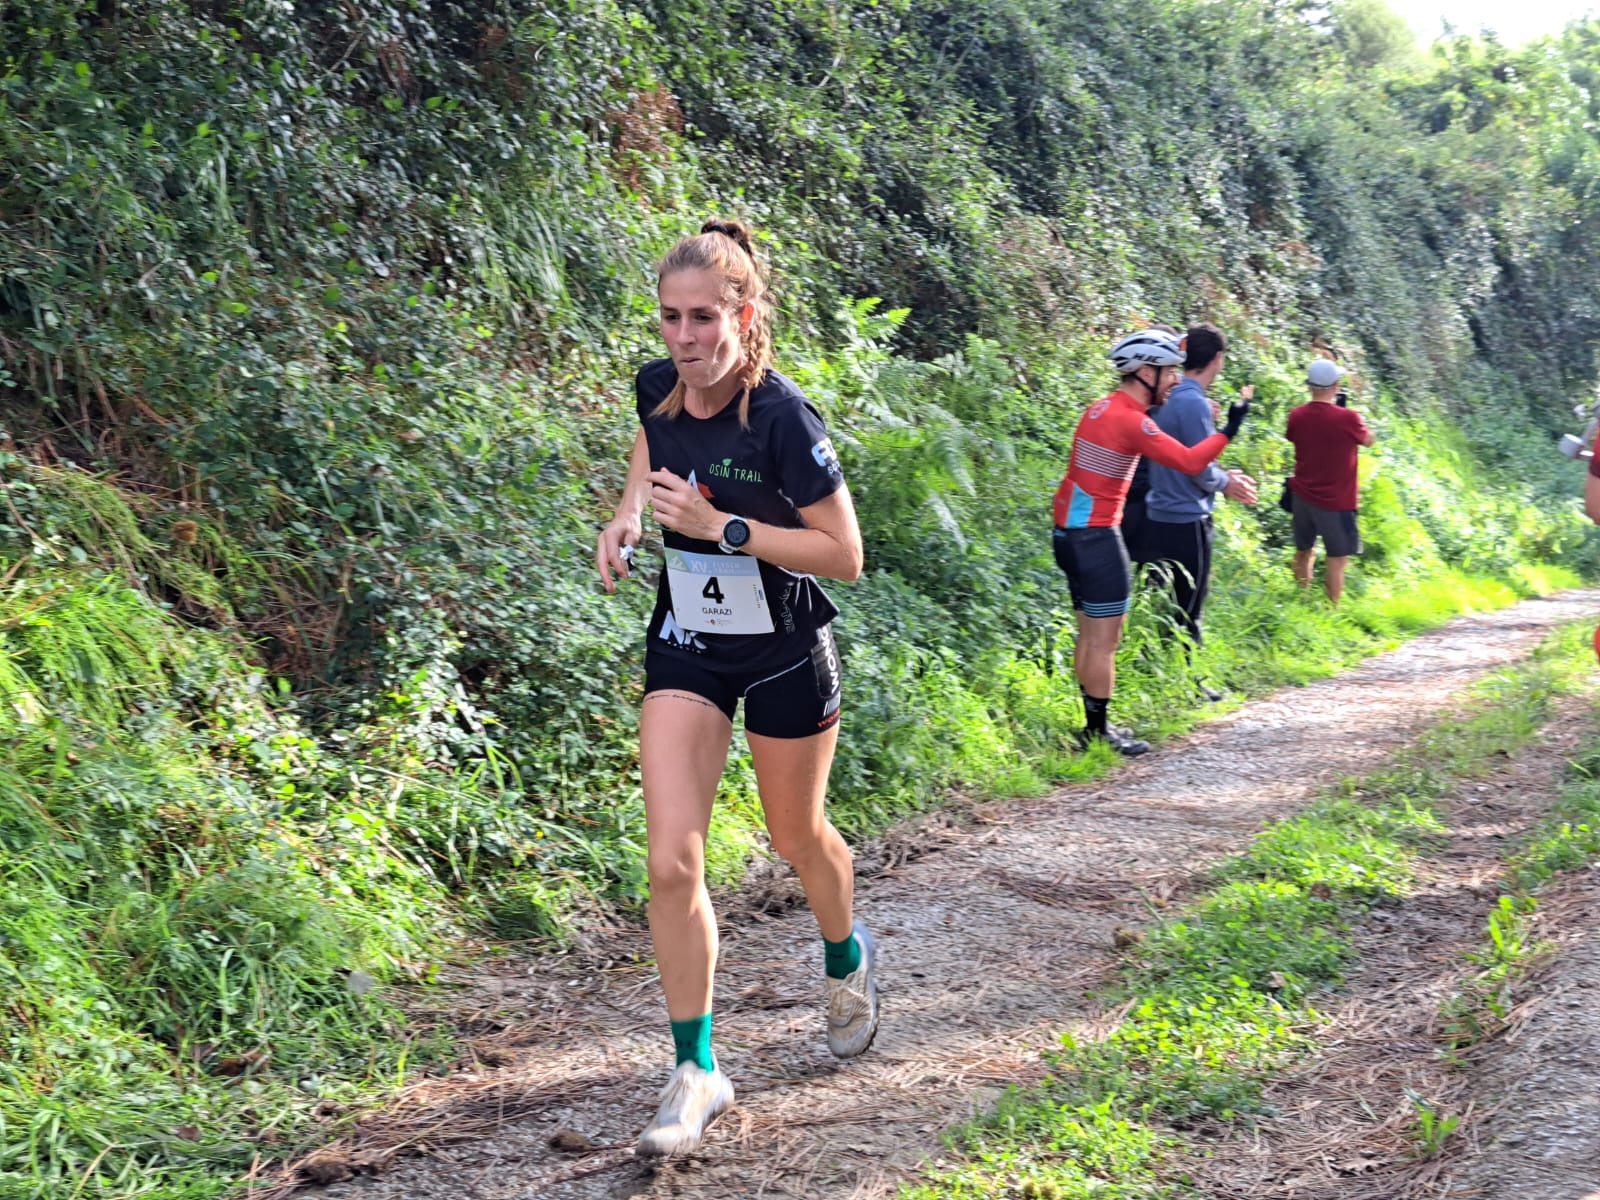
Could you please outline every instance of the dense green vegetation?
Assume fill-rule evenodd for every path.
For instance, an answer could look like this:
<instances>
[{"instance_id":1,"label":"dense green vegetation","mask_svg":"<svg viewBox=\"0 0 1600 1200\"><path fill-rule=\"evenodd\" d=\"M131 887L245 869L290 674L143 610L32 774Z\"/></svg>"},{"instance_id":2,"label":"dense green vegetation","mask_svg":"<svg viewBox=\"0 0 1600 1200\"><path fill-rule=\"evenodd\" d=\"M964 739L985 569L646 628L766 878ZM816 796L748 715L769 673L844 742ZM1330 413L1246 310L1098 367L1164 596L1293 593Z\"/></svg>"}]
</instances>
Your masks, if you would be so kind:
<instances>
[{"instance_id":1,"label":"dense green vegetation","mask_svg":"<svg viewBox=\"0 0 1600 1200\"><path fill-rule=\"evenodd\" d=\"M1383 445L1369 463L1364 520L1370 548L1340 615L1292 595L1278 511L1225 509L1208 670L1242 690L1305 676L1465 606L1502 602L1594 563L1549 436L1591 386L1600 327L1600 146L1594 138L1597 24L1517 52L1473 39L1415 52L1371 0L1324 8L1249 0L1156 0L1136 16L1096 0L612 2L296 4L20 2L0 13L0 500L0 1196L214 1196L258 1154L286 1146L317 1102L396 1077L429 1048L369 991L371 979L423 978L461 930L549 938L586 895L630 903L640 893L642 825L631 733L646 588L606 599L592 582L591 542L624 470L634 367L654 352L650 263L711 210L753 219L781 273L779 363L815 396L836 433L862 516L870 570L842 595L851 716L834 781L839 823L858 830L949 792L1025 791L1076 770L1066 591L1048 555L1047 506L1080 405L1107 390L1104 343L1140 319L1216 319L1236 339L1229 379L1258 382L1258 413L1230 461L1274 482L1287 461L1279 430L1313 337L1344 349ZM1186 688L1143 600L1119 710L1144 723L1182 719ZM715 826L714 871L733 878L755 842L749 771L736 764Z\"/></svg>"}]
</instances>

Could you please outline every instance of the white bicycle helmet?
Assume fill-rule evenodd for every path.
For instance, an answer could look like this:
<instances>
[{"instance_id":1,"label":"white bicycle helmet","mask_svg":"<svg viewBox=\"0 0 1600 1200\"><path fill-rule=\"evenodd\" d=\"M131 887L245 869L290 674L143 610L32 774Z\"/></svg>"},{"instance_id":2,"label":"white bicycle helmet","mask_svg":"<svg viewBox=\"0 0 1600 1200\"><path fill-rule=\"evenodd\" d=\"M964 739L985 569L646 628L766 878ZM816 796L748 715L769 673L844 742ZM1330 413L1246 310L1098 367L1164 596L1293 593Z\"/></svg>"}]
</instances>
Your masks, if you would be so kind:
<instances>
[{"instance_id":1,"label":"white bicycle helmet","mask_svg":"<svg viewBox=\"0 0 1600 1200\"><path fill-rule=\"evenodd\" d=\"M1109 354L1110 360L1120 374L1127 375L1145 366L1163 367L1182 364L1185 356L1176 337L1160 330L1150 329L1126 336L1114 344Z\"/></svg>"}]
</instances>

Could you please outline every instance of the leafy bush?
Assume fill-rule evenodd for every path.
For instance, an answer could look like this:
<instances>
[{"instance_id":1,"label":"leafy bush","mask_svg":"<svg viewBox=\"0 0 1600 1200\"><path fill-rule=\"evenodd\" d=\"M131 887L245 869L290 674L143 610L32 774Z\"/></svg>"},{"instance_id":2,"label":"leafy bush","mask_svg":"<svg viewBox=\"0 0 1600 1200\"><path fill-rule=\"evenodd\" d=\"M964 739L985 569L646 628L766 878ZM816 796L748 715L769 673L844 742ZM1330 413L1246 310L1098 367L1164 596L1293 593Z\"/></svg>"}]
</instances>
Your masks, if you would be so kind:
<instances>
[{"instance_id":1,"label":"leafy bush","mask_svg":"<svg viewBox=\"0 0 1600 1200\"><path fill-rule=\"evenodd\" d=\"M1589 379L1598 335L1594 22L1521 52L1465 39L1410 57L1365 4L1295 14L1261 0L1161 0L1131 25L1101 0L966 0L927 9L896 0L496 2L98 5L29 0L0 14L0 149L10 169L0 196L0 835L8 849L0 966L20 996L0 1025L0 1181L32 1195L221 1190L270 1122L209 1074L211 1062L272 1050L246 1081L301 1123L313 1093L398 1069L395 1016L349 980L418 977L464 927L550 939L588 898L636 904L644 887L634 722L647 587L603 598L592 583L593 528L619 489L634 428L629 375L651 353L652 259L711 210L751 217L779 268L780 361L826 412L858 500L871 569L840 594L849 711L831 798L838 823L863 830L947 794L1031 791L1097 765L1071 751L1077 712L1068 601L1048 549L1047 507L1083 403L1108 389L1103 344L1137 320L1213 318L1233 336L1228 381L1258 384L1257 414L1228 460L1273 485L1288 462L1280 430L1313 337L1343 346L1381 438L1366 480L1368 554L1339 615L1296 596L1284 562L1288 523L1273 507L1224 508L1205 672L1245 690L1326 672L1385 637L1564 580L1599 561L1548 439ZM1136 607L1119 710L1168 729L1187 719L1188 668L1163 632L1164 599L1145 592ZM708 849L714 876L731 881L761 843L748 759L736 749ZM149 1101L147 1116L102 1100L121 1091Z\"/></svg>"}]
</instances>

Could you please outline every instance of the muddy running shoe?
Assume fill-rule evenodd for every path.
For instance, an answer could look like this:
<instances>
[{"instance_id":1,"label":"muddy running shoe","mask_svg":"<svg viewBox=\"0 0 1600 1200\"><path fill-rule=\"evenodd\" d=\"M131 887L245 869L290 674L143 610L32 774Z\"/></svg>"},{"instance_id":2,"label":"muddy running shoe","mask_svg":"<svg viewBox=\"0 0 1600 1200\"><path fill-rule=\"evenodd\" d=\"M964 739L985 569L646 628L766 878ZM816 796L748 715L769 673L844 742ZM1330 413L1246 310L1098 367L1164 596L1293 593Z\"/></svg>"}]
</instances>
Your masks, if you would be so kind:
<instances>
[{"instance_id":1,"label":"muddy running shoe","mask_svg":"<svg viewBox=\"0 0 1600 1200\"><path fill-rule=\"evenodd\" d=\"M1103 741L1119 754L1129 757L1141 755L1149 750L1149 742L1133 737L1131 729L1112 725L1103 732L1092 732L1086 729L1080 731L1076 738L1081 748L1086 749L1095 741Z\"/></svg>"},{"instance_id":2,"label":"muddy running shoe","mask_svg":"<svg viewBox=\"0 0 1600 1200\"><path fill-rule=\"evenodd\" d=\"M827 978L828 1002L828 1047L835 1056L845 1058L861 1055L871 1044L878 1029L879 1011L875 973L875 945L864 924L858 920L854 923L852 934L860 947L861 961L856 970L843 979Z\"/></svg>"},{"instance_id":3,"label":"muddy running shoe","mask_svg":"<svg viewBox=\"0 0 1600 1200\"><path fill-rule=\"evenodd\" d=\"M708 1072L692 1061L686 1061L678 1066L664 1088L658 1113L641 1135L636 1151L640 1156L661 1157L690 1153L698 1147L704 1131L712 1120L732 1104L734 1095L731 1083L719 1068Z\"/></svg>"}]
</instances>

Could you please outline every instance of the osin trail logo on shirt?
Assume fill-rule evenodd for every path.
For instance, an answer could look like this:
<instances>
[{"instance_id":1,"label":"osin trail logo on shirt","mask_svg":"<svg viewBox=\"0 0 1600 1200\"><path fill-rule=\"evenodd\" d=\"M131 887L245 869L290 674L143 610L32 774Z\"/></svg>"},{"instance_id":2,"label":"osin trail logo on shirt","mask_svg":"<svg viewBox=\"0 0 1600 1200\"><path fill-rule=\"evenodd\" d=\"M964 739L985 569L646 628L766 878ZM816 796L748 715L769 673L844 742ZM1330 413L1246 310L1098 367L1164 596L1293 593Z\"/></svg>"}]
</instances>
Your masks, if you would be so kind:
<instances>
[{"instance_id":1,"label":"osin trail logo on shirt","mask_svg":"<svg viewBox=\"0 0 1600 1200\"><path fill-rule=\"evenodd\" d=\"M736 481L761 484L763 480L761 473L757 470L734 465L731 457L723 459L720 463L713 463L707 467L707 473L712 476Z\"/></svg>"}]
</instances>

